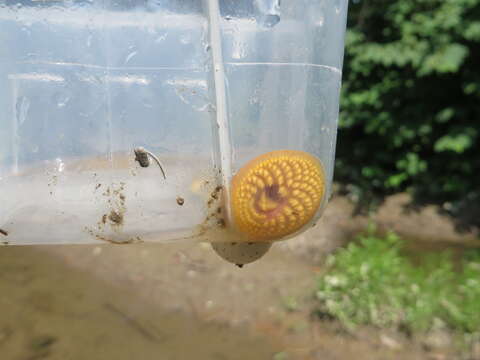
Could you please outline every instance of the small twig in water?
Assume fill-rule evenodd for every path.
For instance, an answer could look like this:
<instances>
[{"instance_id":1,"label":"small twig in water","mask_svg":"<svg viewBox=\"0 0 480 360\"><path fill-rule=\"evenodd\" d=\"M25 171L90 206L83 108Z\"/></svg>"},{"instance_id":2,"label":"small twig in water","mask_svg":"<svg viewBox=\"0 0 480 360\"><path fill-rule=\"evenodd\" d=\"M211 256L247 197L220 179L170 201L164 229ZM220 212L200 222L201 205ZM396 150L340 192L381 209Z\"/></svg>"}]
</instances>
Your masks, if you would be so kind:
<instances>
[{"instance_id":1,"label":"small twig in water","mask_svg":"<svg viewBox=\"0 0 480 360\"><path fill-rule=\"evenodd\" d=\"M109 303L105 303L104 306L109 310L114 313L118 315L130 326L146 338L151 341L158 342L160 339L142 326L140 323L130 316L119 309L117 308L113 305Z\"/></svg>"}]
</instances>

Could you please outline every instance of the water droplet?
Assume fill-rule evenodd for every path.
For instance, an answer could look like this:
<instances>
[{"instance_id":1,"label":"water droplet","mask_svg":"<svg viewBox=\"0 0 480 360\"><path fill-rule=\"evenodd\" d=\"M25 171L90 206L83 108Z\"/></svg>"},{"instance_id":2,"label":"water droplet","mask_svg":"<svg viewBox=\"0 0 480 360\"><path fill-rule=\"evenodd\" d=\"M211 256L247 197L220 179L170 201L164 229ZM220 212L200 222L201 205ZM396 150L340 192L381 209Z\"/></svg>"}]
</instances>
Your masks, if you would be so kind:
<instances>
[{"instance_id":1,"label":"water droplet","mask_svg":"<svg viewBox=\"0 0 480 360\"><path fill-rule=\"evenodd\" d=\"M280 0L256 0L256 5L258 13L256 17L259 24L265 27L272 28L280 22Z\"/></svg>"},{"instance_id":2,"label":"water droplet","mask_svg":"<svg viewBox=\"0 0 480 360\"><path fill-rule=\"evenodd\" d=\"M63 92L59 92L54 95L54 101L56 104L58 108L62 108L66 106L70 99L69 95Z\"/></svg>"},{"instance_id":3,"label":"water droplet","mask_svg":"<svg viewBox=\"0 0 480 360\"><path fill-rule=\"evenodd\" d=\"M242 59L246 57L248 53L246 43L242 41L234 41L232 45L232 58L237 59Z\"/></svg>"},{"instance_id":4,"label":"water droplet","mask_svg":"<svg viewBox=\"0 0 480 360\"><path fill-rule=\"evenodd\" d=\"M324 20L325 22L323 14L318 16L317 16L315 21L314 19L314 22L315 26L320 27L324 25Z\"/></svg>"},{"instance_id":5,"label":"water droplet","mask_svg":"<svg viewBox=\"0 0 480 360\"><path fill-rule=\"evenodd\" d=\"M209 103L208 88L205 80L201 79L174 79L172 80L168 80L166 84L173 86L176 93L182 102L191 106L195 110L201 112L205 111L209 111Z\"/></svg>"},{"instance_id":6,"label":"water droplet","mask_svg":"<svg viewBox=\"0 0 480 360\"><path fill-rule=\"evenodd\" d=\"M191 41L191 35L189 34L185 34L180 37L180 42L183 44L189 44Z\"/></svg>"},{"instance_id":7,"label":"water droplet","mask_svg":"<svg viewBox=\"0 0 480 360\"><path fill-rule=\"evenodd\" d=\"M55 161L55 167L57 172L63 172L65 167L65 164L61 158L56 158Z\"/></svg>"},{"instance_id":8,"label":"water droplet","mask_svg":"<svg viewBox=\"0 0 480 360\"><path fill-rule=\"evenodd\" d=\"M280 23L280 16L276 15L272 15L270 14L265 16L262 22L262 26L263 25L270 28L273 27L278 24L279 21Z\"/></svg>"},{"instance_id":9,"label":"water droplet","mask_svg":"<svg viewBox=\"0 0 480 360\"><path fill-rule=\"evenodd\" d=\"M133 57L137 55L138 52L136 51L131 52L128 56L127 56L125 60L125 64L127 64Z\"/></svg>"},{"instance_id":10,"label":"water droplet","mask_svg":"<svg viewBox=\"0 0 480 360\"><path fill-rule=\"evenodd\" d=\"M142 105L147 108L152 108L153 106L150 100L151 99L143 98L142 101Z\"/></svg>"},{"instance_id":11,"label":"water droplet","mask_svg":"<svg viewBox=\"0 0 480 360\"><path fill-rule=\"evenodd\" d=\"M22 96L18 98L16 105L16 115L17 123L20 127L23 124L26 119L30 105L30 102L27 97L23 96Z\"/></svg>"},{"instance_id":12,"label":"water droplet","mask_svg":"<svg viewBox=\"0 0 480 360\"><path fill-rule=\"evenodd\" d=\"M343 1L345 0L336 0L334 5L335 11L337 15L342 11L343 5Z\"/></svg>"},{"instance_id":13,"label":"water droplet","mask_svg":"<svg viewBox=\"0 0 480 360\"><path fill-rule=\"evenodd\" d=\"M167 33L165 33L160 36L156 38L155 42L158 43L162 42L163 41L167 38Z\"/></svg>"}]
</instances>

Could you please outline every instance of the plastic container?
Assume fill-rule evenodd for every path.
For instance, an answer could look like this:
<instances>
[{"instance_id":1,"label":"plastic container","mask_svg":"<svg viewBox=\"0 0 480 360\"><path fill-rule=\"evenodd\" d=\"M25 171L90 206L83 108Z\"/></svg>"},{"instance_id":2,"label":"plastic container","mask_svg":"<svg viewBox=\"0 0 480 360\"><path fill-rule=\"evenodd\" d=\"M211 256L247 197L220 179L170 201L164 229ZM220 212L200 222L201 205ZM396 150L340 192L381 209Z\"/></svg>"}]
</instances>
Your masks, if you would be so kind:
<instances>
[{"instance_id":1,"label":"plastic container","mask_svg":"<svg viewBox=\"0 0 480 360\"><path fill-rule=\"evenodd\" d=\"M290 237L306 229L320 216L327 201L332 178L347 5L347 0L226 1L221 0L91 1L24 1L0 5L0 222L0 242L11 244L40 244L161 241L188 239L216 242L269 242ZM319 162L324 182L315 190L322 199L303 225L284 235L266 239L245 235L234 214L232 183L237 173L256 157L274 151L287 149L308 153ZM144 168L135 160L134 149L140 146L155 154L163 166L166 180L155 162ZM254 194L254 202L263 201L266 208L279 201L278 190L264 184L264 200Z\"/></svg>"}]
</instances>

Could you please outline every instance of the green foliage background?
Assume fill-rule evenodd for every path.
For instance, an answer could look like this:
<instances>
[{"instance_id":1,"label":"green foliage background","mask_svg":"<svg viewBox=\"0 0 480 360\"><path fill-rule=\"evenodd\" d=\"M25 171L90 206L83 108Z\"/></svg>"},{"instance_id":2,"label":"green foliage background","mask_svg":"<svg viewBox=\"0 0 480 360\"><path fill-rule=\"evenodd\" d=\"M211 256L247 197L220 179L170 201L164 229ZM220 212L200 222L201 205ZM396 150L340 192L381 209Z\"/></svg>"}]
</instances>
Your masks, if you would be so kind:
<instances>
[{"instance_id":1,"label":"green foliage background","mask_svg":"<svg viewBox=\"0 0 480 360\"><path fill-rule=\"evenodd\" d=\"M360 191L362 195L382 195L399 191L410 190L419 198L437 202L469 200L480 201L480 149L478 142L480 131L480 0L359 0L350 2L342 92L339 135L337 145L336 180Z\"/></svg>"},{"instance_id":2,"label":"green foliage background","mask_svg":"<svg viewBox=\"0 0 480 360\"><path fill-rule=\"evenodd\" d=\"M394 328L412 334L440 330L448 330L462 336L467 343L474 339L480 340L480 252L472 249L465 253L461 261L454 262L452 254L446 252L422 254L422 263L417 265L413 264L402 240L392 233L380 238L375 235L375 229L371 228L368 232L359 236L356 242L352 242L329 257L327 271L319 278L317 283L318 315L336 318L351 329L360 324L368 324L383 328Z\"/></svg>"}]
</instances>

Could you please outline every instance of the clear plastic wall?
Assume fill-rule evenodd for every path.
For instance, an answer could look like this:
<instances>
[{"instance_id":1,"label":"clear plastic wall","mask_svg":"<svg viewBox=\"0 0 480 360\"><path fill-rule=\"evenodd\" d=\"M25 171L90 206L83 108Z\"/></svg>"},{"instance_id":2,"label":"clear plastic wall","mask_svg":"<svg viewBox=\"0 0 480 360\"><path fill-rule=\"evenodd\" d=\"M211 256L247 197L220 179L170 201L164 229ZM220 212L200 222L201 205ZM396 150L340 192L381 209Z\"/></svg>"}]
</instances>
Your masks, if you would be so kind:
<instances>
[{"instance_id":1,"label":"clear plastic wall","mask_svg":"<svg viewBox=\"0 0 480 360\"><path fill-rule=\"evenodd\" d=\"M327 202L332 178L347 5L347 0L239 0L53 1L22 1L0 4L0 230L0 242L11 244L72 243L164 241L191 239L218 241L235 226L231 218L231 182L239 170L255 158L271 151L296 150L311 154L321 164L325 178L321 204L306 225L296 232L303 231L319 217ZM134 148L142 147L157 156L166 175L153 160L146 168L135 159Z\"/></svg>"}]
</instances>

